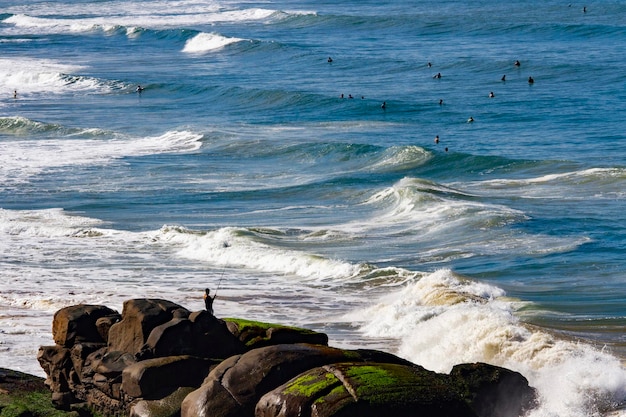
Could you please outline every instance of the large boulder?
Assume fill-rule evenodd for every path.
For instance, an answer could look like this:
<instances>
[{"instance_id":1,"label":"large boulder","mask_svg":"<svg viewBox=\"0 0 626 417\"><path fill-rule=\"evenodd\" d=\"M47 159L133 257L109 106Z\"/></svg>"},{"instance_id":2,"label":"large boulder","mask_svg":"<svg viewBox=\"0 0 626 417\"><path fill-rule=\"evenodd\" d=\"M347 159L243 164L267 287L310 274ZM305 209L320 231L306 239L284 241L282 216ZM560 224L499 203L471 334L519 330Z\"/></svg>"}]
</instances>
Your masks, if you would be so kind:
<instances>
[{"instance_id":1,"label":"large boulder","mask_svg":"<svg viewBox=\"0 0 626 417\"><path fill-rule=\"evenodd\" d=\"M225 360L213 369L199 389L189 394L183 402L181 413L181 417L192 417L214 415L225 417L253 417L255 404L263 395L301 373L313 368L328 364L348 361L365 362L370 361L411 365L407 361L387 353L369 350L344 350L321 345L299 344L284 344L255 349L243 354ZM215 410L220 410L217 415Z\"/></svg>"},{"instance_id":2,"label":"large boulder","mask_svg":"<svg viewBox=\"0 0 626 417\"><path fill-rule=\"evenodd\" d=\"M162 357L169 356L190 355L208 358L225 358L245 351L245 347L228 329L224 321L219 320L206 311L192 312L188 318L175 318L154 328L151 332L139 355L140 358Z\"/></svg>"},{"instance_id":3,"label":"large boulder","mask_svg":"<svg viewBox=\"0 0 626 417\"><path fill-rule=\"evenodd\" d=\"M256 405L255 417L294 417L305 416L328 417L375 417L391 414L395 417L477 417L474 412L447 375L439 374L417 366L383 363L338 363L316 368L302 374L264 395Z\"/></svg>"},{"instance_id":4,"label":"large boulder","mask_svg":"<svg viewBox=\"0 0 626 417\"><path fill-rule=\"evenodd\" d=\"M483 363L455 365L449 375L465 385L469 403L479 416L484 417L496 416L501 417L518 417L536 405L536 391L530 387L526 378L522 375L511 370Z\"/></svg>"},{"instance_id":5,"label":"large boulder","mask_svg":"<svg viewBox=\"0 0 626 417\"><path fill-rule=\"evenodd\" d=\"M224 318L230 332L244 344L248 350L271 345L282 344L304 343L324 345L328 345L328 335L307 329L270 323L267 323L235 318Z\"/></svg>"},{"instance_id":6,"label":"large boulder","mask_svg":"<svg viewBox=\"0 0 626 417\"><path fill-rule=\"evenodd\" d=\"M122 373L122 389L129 397L148 399L162 398L164 393L168 394L180 387L199 387L209 371L217 362L207 359L190 356L170 356L141 361L126 367Z\"/></svg>"},{"instance_id":7,"label":"large boulder","mask_svg":"<svg viewBox=\"0 0 626 417\"><path fill-rule=\"evenodd\" d=\"M99 329L98 320L106 317L109 322L119 320L119 313L105 306L81 304L60 309L54 314L52 328L52 333L54 341L57 345L65 347L70 347L76 343L106 343L106 339Z\"/></svg>"},{"instance_id":8,"label":"large boulder","mask_svg":"<svg viewBox=\"0 0 626 417\"><path fill-rule=\"evenodd\" d=\"M109 331L108 345L109 351L119 351L134 354L138 353L147 340L151 332L154 328L175 318L185 318L189 316L190 312L186 309L175 303L166 300L156 299L135 299L124 302L121 321L112 325Z\"/></svg>"}]
</instances>

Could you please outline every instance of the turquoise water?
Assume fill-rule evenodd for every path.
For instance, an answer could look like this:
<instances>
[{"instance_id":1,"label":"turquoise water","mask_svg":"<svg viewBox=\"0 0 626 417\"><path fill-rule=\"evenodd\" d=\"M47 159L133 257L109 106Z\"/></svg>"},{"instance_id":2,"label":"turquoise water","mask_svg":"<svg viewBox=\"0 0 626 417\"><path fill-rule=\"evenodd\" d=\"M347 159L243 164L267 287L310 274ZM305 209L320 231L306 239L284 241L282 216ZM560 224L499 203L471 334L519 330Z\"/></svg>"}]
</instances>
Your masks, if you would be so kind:
<instances>
[{"instance_id":1,"label":"turquoise water","mask_svg":"<svg viewBox=\"0 0 626 417\"><path fill-rule=\"evenodd\" d=\"M487 0L468 4L456 1L317 2L149 1L0 2L0 244L3 281L0 285L0 365L43 375L35 359L38 346L52 343L50 328L53 312L66 305L98 302L120 310L123 300L140 297L168 298L191 309L201 309L204 287L217 288L216 314L302 325L328 333L334 346L383 348L436 371L447 372L455 363L483 361L519 370L542 392L541 404L532 416L617 415L626 395L625 285L626 81L622 55L626 41L626 4L601 0L587 4L521 1L513 5Z\"/></svg>"}]
</instances>

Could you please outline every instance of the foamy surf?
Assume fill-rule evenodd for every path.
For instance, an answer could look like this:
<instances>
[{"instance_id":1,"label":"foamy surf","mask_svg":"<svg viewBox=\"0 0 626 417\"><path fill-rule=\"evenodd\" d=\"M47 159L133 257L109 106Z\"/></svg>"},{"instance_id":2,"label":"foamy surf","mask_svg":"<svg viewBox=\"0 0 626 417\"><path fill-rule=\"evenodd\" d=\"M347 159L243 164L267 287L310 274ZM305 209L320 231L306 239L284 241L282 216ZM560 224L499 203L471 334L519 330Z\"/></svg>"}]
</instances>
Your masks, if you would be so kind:
<instances>
[{"instance_id":1,"label":"foamy surf","mask_svg":"<svg viewBox=\"0 0 626 417\"><path fill-rule=\"evenodd\" d=\"M114 133L91 129L72 129L57 125L48 124L17 117L0 118L0 132L12 136L12 139L0 142L0 180L5 186L27 181L34 176L45 172L83 165L102 165L123 157L154 154L192 152L200 148L203 135L188 131L170 131L158 136L134 138L122 137ZM30 136L45 135L43 139L34 139ZM50 140L50 136L66 137ZM67 137L75 138L68 141Z\"/></svg>"},{"instance_id":2,"label":"foamy surf","mask_svg":"<svg viewBox=\"0 0 626 417\"><path fill-rule=\"evenodd\" d=\"M183 49L183 52L190 53L201 53L218 50L228 45L239 42L244 41L244 39L232 37L227 37L214 33L200 33L187 41Z\"/></svg>"},{"instance_id":3,"label":"foamy surf","mask_svg":"<svg viewBox=\"0 0 626 417\"><path fill-rule=\"evenodd\" d=\"M338 285L343 281L359 275L363 271L364 266L326 258L318 255L282 248L277 245L270 245L261 233L239 228L223 228L209 232L193 232L183 228L165 226L155 235L155 239L169 242L179 247L178 254L183 257L224 267L234 267L285 275L292 275L315 281Z\"/></svg>"},{"instance_id":4,"label":"foamy surf","mask_svg":"<svg viewBox=\"0 0 626 417\"><path fill-rule=\"evenodd\" d=\"M370 307L347 316L351 319L363 318L362 331L370 337L397 338L400 342L398 354L429 369L439 372L449 372L454 365L462 363L484 362L516 370L528 378L530 385L538 389L540 397L539 405L528 417L547 417L566 416L579 417L598 416L622 403L626 398L626 371L616 357L587 343L564 339L523 323L517 318L515 311L521 304L517 301L506 298L502 290L492 286L465 280L448 270L439 270L423 277L399 290L380 299Z\"/></svg>"},{"instance_id":5,"label":"foamy surf","mask_svg":"<svg viewBox=\"0 0 626 417\"><path fill-rule=\"evenodd\" d=\"M104 93L110 91L112 87L109 83L90 77L79 76L75 74L85 68L77 65L68 64L48 59L23 58L25 57L16 58L0 58L0 88L11 90L17 90L19 99L28 94L40 94L44 93L55 94L65 93L69 91L96 92Z\"/></svg>"}]
</instances>

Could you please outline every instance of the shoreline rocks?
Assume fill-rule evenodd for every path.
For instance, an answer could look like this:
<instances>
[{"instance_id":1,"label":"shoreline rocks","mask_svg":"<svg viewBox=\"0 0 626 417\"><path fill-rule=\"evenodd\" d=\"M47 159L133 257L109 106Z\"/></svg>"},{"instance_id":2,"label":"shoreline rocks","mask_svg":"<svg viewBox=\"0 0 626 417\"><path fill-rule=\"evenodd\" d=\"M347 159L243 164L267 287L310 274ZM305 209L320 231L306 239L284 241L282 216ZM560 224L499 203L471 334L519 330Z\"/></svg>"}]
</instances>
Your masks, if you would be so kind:
<instances>
[{"instance_id":1,"label":"shoreline rocks","mask_svg":"<svg viewBox=\"0 0 626 417\"><path fill-rule=\"evenodd\" d=\"M55 346L40 346L38 359L47 376L46 385L51 389L54 406L66 410L81 404L106 416L154 417L159 416L283 417L298 416L335 417L352 415L372 416L391 411L396 417L413 416L417 411L421 416L518 417L534 405L535 393L521 374L487 364L457 365L449 375L432 372L389 353L373 350L346 350L328 346L328 335L305 329L241 319L218 319L207 311L192 312L170 301L157 299L134 299L125 301L121 315L105 306L78 305L61 309L55 314L52 329Z\"/></svg>"}]
</instances>

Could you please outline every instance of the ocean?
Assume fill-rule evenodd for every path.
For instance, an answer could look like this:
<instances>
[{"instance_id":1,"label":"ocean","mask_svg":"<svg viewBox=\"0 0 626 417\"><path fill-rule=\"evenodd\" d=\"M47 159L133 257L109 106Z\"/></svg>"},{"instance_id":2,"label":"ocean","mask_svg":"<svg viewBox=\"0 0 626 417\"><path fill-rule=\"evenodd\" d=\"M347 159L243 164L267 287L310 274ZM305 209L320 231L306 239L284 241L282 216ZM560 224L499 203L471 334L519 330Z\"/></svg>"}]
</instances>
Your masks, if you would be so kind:
<instances>
[{"instance_id":1,"label":"ocean","mask_svg":"<svg viewBox=\"0 0 626 417\"><path fill-rule=\"evenodd\" d=\"M52 344L51 325L55 310L80 303L107 305L121 312L123 301L133 298L164 298L196 311L202 309L204 287L217 291L215 315L296 325L327 333L334 347L384 349L437 372L448 372L455 364L480 361L520 371L539 392L541 401L529 417L626 416L626 72L622 58L626 45L626 2L615 0L519 2L438 0L253 1L239 0L0 0L0 366L45 376L36 359L39 346Z\"/></svg>"}]
</instances>

